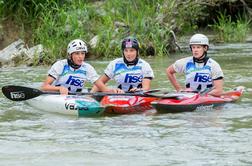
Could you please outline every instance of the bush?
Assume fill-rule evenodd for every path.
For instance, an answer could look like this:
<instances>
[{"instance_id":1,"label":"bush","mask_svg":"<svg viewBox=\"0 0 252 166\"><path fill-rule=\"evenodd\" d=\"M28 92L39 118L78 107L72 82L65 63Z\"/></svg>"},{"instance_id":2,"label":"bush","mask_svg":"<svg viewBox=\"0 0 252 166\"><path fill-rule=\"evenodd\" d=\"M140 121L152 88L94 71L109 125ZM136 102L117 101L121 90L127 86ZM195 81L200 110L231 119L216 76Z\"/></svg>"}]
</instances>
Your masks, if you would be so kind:
<instances>
[{"instance_id":1,"label":"bush","mask_svg":"<svg viewBox=\"0 0 252 166\"><path fill-rule=\"evenodd\" d=\"M215 20L213 25L212 26L218 35L218 40L222 42L243 42L246 40L246 36L248 33L250 29L249 27L250 25L251 20L250 20L244 16L242 17L239 15L237 18L236 22L232 21L231 16L226 14L225 10L223 13L219 13L219 18L218 16L217 21Z\"/></svg>"}]
</instances>

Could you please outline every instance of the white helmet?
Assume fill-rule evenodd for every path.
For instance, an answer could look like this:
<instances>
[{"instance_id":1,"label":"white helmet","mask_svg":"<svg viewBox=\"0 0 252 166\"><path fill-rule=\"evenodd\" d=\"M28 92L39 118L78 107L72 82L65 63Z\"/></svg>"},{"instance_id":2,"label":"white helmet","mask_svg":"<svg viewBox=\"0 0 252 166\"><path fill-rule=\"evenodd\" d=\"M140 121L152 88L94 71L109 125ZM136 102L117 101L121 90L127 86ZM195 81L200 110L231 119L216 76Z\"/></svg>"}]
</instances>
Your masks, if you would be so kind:
<instances>
[{"instance_id":1,"label":"white helmet","mask_svg":"<svg viewBox=\"0 0 252 166\"><path fill-rule=\"evenodd\" d=\"M67 49L67 53L70 55L74 52L80 51L84 51L86 53L88 52L86 43L83 41L79 39L74 39L76 40L72 40L68 45Z\"/></svg>"},{"instance_id":2,"label":"white helmet","mask_svg":"<svg viewBox=\"0 0 252 166\"><path fill-rule=\"evenodd\" d=\"M202 34L196 34L192 36L189 43L190 46L194 44L203 45L207 45L209 48L209 41L207 37L208 36L206 36Z\"/></svg>"}]
</instances>

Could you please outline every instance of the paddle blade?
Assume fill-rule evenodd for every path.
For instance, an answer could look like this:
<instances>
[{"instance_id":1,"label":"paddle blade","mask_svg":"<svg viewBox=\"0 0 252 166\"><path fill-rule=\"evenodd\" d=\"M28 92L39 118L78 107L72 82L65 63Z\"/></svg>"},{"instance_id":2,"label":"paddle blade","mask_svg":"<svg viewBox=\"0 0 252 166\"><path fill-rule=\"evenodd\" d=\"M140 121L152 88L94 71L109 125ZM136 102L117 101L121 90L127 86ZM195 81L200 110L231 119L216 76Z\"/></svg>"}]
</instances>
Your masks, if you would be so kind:
<instances>
[{"instance_id":1,"label":"paddle blade","mask_svg":"<svg viewBox=\"0 0 252 166\"><path fill-rule=\"evenodd\" d=\"M3 93L6 97L7 98L13 101L22 101L37 97L38 96L42 94L43 94L43 92L37 89L20 86L10 85L8 86L6 86L2 87L2 91Z\"/></svg>"}]
</instances>

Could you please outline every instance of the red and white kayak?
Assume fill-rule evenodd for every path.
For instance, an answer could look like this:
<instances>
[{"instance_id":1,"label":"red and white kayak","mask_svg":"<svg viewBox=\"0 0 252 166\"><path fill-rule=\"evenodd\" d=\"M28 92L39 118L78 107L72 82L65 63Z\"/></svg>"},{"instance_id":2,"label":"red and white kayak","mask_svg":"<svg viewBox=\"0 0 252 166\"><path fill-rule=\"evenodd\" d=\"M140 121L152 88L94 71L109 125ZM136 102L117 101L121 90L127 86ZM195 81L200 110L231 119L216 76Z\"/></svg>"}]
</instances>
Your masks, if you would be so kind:
<instances>
[{"instance_id":1,"label":"red and white kayak","mask_svg":"<svg viewBox=\"0 0 252 166\"><path fill-rule=\"evenodd\" d=\"M219 97L214 97L207 94L201 95L203 94L186 92L181 93L177 93L178 97L177 98L161 99L155 101L150 104L156 109L158 113L172 113L187 112L191 112L200 109L208 110L214 108L214 107L222 105L226 103L234 102L240 99L244 89L244 87L237 87L232 91L226 92L223 96Z\"/></svg>"},{"instance_id":2,"label":"red and white kayak","mask_svg":"<svg viewBox=\"0 0 252 166\"><path fill-rule=\"evenodd\" d=\"M154 109L153 108L150 103L158 99L154 97L150 97L132 96L106 96L100 101L101 105L105 107L105 113L114 114L124 114L141 113L150 110Z\"/></svg>"}]
</instances>

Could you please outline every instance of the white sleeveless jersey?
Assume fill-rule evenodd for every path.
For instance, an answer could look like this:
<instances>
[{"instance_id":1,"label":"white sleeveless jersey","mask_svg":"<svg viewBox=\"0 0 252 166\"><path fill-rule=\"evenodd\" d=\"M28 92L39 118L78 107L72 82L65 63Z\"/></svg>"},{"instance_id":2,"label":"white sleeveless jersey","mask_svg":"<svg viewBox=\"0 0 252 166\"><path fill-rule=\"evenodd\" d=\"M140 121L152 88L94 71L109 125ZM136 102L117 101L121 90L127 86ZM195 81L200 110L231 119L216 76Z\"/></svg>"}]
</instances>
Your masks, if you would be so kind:
<instances>
[{"instance_id":1,"label":"white sleeveless jersey","mask_svg":"<svg viewBox=\"0 0 252 166\"><path fill-rule=\"evenodd\" d=\"M145 61L143 59L139 59L138 63L136 65L128 66L124 62L123 58L118 58L112 61L111 61L107 67L104 72L110 79L114 79L116 82L118 87L125 91L129 91L132 88L140 88L142 85L142 79L147 77L154 78L154 74L152 69L150 65Z\"/></svg>"},{"instance_id":2,"label":"white sleeveless jersey","mask_svg":"<svg viewBox=\"0 0 252 166\"><path fill-rule=\"evenodd\" d=\"M76 69L75 69L68 65L67 61L65 58L64 60L56 61L58 62L54 63L48 72L48 75L52 76L56 80L52 83L56 86L63 86L69 89L70 92L78 92L82 90L86 81L93 83L99 78L94 68L89 64L85 62L83 62L80 68Z\"/></svg>"},{"instance_id":3,"label":"white sleeveless jersey","mask_svg":"<svg viewBox=\"0 0 252 166\"><path fill-rule=\"evenodd\" d=\"M186 79L186 87L196 91L203 91L207 88L209 88L213 86L213 80L223 77L224 77L223 73L219 64L214 60L210 58L207 60L206 64L202 63L197 63L193 61L193 57L188 57L176 61L173 65L174 68L176 72L181 73L185 73Z\"/></svg>"}]
</instances>

